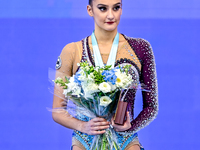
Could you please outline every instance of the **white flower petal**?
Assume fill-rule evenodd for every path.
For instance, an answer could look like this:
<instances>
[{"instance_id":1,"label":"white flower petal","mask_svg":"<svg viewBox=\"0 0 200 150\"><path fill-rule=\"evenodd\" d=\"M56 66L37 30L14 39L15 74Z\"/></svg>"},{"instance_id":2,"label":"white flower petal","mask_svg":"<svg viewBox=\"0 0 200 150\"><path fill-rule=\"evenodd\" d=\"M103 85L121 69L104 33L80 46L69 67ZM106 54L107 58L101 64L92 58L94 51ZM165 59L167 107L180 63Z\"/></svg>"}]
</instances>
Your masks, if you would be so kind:
<instances>
[{"instance_id":1,"label":"white flower petal","mask_svg":"<svg viewBox=\"0 0 200 150\"><path fill-rule=\"evenodd\" d=\"M112 101L108 96L102 96L100 99L100 106L104 106L105 107L109 105Z\"/></svg>"},{"instance_id":2,"label":"white flower petal","mask_svg":"<svg viewBox=\"0 0 200 150\"><path fill-rule=\"evenodd\" d=\"M111 92L111 87L108 83L104 82L102 83L100 83L99 88L103 93L106 93Z\"/></svg>"}]
</instances>

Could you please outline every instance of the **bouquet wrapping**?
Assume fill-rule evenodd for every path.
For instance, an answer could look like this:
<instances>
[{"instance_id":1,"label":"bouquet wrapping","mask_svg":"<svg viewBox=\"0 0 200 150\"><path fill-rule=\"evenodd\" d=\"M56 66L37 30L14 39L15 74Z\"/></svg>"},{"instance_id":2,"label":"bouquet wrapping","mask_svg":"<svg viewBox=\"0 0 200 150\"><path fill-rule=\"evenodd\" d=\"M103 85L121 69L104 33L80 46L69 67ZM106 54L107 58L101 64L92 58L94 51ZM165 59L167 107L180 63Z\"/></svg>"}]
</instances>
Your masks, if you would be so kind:
<instances>
[{"instance_id":1,"label":"bouquet wrapping","mask_svg":"<svg viewBox=\"0 0 200 150\"><path fill-rule=\"evenodd\" d=\"M82 62L78 64L79 68L78 72L74 75L72 77L63 79L59 77L54 80L55 85L54 90L57 88L62 87L64 96L65 97L63 102L65 103L63 108L57 108L52 110L57 112L61 109L65 109L71 116L76 117L81 115L92 119L96 117L101 117L109 121L115 115L115 121L115 122L119 124L123 124L125 113L121 115L124 117L120 120L121 116L119 114L115 114L116 112L117 102L118 104L118 112L121 112L124 108L124 112L126 112L127 102L126 101L126 106L118 103L124 102L124 98L127 92L131 88L137 88L139 83L134 83L131 74L129 74L129 65L121 67L119 66L111 69L111 66L97 67L91 66L86 62ZM105 133L101 135L96 135L93 140L91 147L91 150L106 150L104 149L111 150L116 149L116 150L120 149L116 138L114 129L111 127L107 129ZM124 92L122 98L121 96L123 91Z\"/></svg>"}]
</instances>

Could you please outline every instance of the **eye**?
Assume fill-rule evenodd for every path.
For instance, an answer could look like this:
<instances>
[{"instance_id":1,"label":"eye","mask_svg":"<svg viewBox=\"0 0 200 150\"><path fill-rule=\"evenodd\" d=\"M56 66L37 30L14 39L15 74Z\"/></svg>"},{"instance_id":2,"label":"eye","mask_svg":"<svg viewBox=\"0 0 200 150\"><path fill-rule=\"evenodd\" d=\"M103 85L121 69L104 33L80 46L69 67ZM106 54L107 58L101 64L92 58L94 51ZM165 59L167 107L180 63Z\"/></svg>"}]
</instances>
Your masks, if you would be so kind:
<instances>
[{"instance_id":1,"label":"eye","mask_svg":"<svg viewBox=\"0 0 200 150\"><path fill-rule=\"evenodd\" d=\"M106 11L106 7L98 7L100 11Z\"/></svg>"},{"instance_id":2,"label":"eye","mask_svg":"<svg viewBox=\"0 0 200 150\"><path fill-rule=\"evenodd\" d=\"M120 9L121 7L122 6L117 6L112 9L115 11L116 11Z\"/></svg>"}]
</instances>

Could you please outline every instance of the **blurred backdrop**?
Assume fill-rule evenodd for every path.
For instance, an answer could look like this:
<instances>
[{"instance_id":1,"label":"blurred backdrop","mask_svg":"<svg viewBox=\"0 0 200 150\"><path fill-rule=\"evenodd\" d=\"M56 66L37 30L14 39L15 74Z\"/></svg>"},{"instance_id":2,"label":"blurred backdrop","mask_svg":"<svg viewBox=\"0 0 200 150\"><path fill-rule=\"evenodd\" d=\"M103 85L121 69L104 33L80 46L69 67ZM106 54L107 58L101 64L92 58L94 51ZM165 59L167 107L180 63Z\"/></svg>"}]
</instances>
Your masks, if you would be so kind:
<instances>
[{"instance_id":1,"label":"blurred backdrop","mask_svg":"<svg viewBox=\"0 0 200 150\"><path fill-rule=\"evenodd\" d=\"M87 0L42 0L38 1L16 0L0 0L0 63L2 67L0 75L0 80L2 84L0 88L0 150L47 150L69 150L71 143L71 135L72 131L57 124L52 120L51 113L46 109L52 107L52 100L53 96L48 92L48 68L54 68L58 57L63 47L68 43L78 41L91 34L94 28L93 19L88 16L86 10ZM139 132L140 141L146 150L188 150L199 149L200 145L200 132L199 128L200 124L200 100L199 96L200 88L200 50L199 46L200 42L200 0L166 0L162 1L154 0L127 0L123 2L123 13L119 28L119 32L128 36L144 38L150 42L153 48L156 60L157 67L159 94L159 113L157 118L148 126ZM138 113L142 107L141 96L138 95L136 106L136 113Z\"/></svg>"}]
</instances>

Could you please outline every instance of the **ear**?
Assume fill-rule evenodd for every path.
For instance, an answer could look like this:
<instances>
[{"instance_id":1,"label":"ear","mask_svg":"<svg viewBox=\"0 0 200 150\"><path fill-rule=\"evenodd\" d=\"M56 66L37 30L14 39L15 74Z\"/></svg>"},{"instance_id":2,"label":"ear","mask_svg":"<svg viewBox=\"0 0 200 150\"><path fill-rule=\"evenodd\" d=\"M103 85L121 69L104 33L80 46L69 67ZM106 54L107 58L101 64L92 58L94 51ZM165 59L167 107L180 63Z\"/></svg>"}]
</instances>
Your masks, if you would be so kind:
<instances>
[{"instance_id":1,"label":"ear","mask_svg":"<svg viewBox=\"0 0 200 150\"><path fill-rule=\"evenodd\" d=\"M87 5L87 11L89 15L89 16L93 17L93 13L92 8L90 5Z\"/></svg>"}]
</instances>

